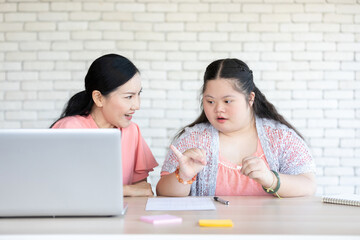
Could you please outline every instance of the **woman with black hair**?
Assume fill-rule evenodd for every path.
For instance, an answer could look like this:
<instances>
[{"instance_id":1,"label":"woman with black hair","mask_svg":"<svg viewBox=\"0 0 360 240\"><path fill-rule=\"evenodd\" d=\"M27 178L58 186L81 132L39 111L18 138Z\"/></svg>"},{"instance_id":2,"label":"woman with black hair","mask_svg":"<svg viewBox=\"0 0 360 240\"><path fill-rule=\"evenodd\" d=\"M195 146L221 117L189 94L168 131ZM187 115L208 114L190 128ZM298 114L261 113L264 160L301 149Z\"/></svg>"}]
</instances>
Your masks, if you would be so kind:
<instances>
[{"instance_id":1,"label":"woman with black hair","mask_svg":"<svg viewBox=\"0 0 360 240\"><path fill-rule=\"evenodd\" d=\"M133 63L125 57L114 54L107 54L95 60L91 65L85 78L85 90L76 94L69 100L65 109L58 120L51 125L51 128L118 128L121 133L123 178L124 190L124 196L149 196L153 195L151 186L147 181L148 174L158 165L140 132L138 125L131 121L133 115L140 107L141 79L139 71Z\"/></svg>"},{"instance_id":2,"label":"woman with black hair","mask_svg":"<svg viewBox=\"0 0 360 240\"><path fill-rule=\"evenodd\" d=\"M202 112L198 119L180 131L174 141L162 167L161 178L157 186L157 194L168 196L184 196L191 195L198 196L231 195L264 195L271 194L283 197L290 197L311 195L315 193L316 186L315 179L315 165L309 150L302 137L294 127L283 118L255 85L252 72L245 63L237 59L221 59L211 63L206 69L202 91Z\"/></svg>"}]
</instances>

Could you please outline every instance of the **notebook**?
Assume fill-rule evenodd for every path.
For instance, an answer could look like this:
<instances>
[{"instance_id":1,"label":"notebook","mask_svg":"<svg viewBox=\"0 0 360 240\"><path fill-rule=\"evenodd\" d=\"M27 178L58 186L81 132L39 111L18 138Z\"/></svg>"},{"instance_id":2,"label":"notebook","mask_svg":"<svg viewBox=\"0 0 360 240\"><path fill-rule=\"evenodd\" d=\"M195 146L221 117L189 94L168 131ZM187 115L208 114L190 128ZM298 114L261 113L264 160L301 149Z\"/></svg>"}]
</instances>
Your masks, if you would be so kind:
<instances>
[{"instance_id":1,"label":"notebook","mask_svg":"<svg viewBox=\"0 0 360 240\"><path fill-rule=\"evenodd\" d=\"M121 132L116 129L20 129L6 130L2 129L0 133L0 194L0 217L62 216L109 216L125 214L126 207L123 202L122 168L121 159Z\"/></svg>"},{"instance_id":2,"label":"notebook","mask_svg":"<svg viewBox=\"0 0 360 240\"><path fill-rule=\"evenodd\" d=\"M359 206L360 208L360 195L350 194L342 194L342 195L324 196L322 197L322 201L325 203L340 204L344 205Z\"/></svg>"}]
</instances>

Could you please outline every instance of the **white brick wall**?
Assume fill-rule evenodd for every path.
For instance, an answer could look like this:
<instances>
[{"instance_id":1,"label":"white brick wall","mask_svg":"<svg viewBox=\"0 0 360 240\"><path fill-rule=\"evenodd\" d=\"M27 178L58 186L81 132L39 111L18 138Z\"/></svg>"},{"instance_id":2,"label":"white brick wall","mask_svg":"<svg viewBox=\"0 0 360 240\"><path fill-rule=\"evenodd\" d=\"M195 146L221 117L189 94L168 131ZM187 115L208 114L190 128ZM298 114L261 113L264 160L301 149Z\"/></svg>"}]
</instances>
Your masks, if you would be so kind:
<instances>
[{"instance_id":1,"label":"white brick wall","mask_svg":"<svg viewBox=\"0 0 360 240\"><path fill-rule=\"evenodd\" d=\"M305 136L316 160L318 173L318 194L344 192L360 192L360 2L355 0L228 0L221 1L207 0L131 0L115 1L111 0L71 1L1 0L0 5L0 128L47 128L59 115L65 103L71 95L83 88L83 80L90 63L102 54L113 52L127 56L141 69L143 78L142 108L134 117L161 166L171 139L180 127L189 123L199 114L199 93L203 72L209 63L217 58L235 57L246 61L254 71L255 82L266 95L278 108ZM151 182L155 185L159 177L160 167L151 176Z\"/></svg>"}]
</instances>

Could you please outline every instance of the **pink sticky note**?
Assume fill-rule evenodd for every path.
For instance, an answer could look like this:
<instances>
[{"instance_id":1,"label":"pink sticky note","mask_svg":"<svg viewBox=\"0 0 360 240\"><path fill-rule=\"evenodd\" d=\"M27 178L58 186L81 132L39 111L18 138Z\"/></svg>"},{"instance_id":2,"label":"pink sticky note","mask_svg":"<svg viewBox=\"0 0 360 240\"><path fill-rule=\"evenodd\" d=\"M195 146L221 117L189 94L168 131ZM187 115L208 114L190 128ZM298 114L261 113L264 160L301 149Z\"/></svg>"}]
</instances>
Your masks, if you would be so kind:
<instances>
[{"instance_id":1,"label":"pink sticky note","mask_svg":"<svg viewBox=\"0 0 360 240\"><path fill-rule=\"evenodd\" d=\"M151 215L149 216L141 216L140 219L141 220L145 222L151 223L156 225L161 224L179 223L181 223L183 218L171 215Z\"/></svg>"}]
</instances>

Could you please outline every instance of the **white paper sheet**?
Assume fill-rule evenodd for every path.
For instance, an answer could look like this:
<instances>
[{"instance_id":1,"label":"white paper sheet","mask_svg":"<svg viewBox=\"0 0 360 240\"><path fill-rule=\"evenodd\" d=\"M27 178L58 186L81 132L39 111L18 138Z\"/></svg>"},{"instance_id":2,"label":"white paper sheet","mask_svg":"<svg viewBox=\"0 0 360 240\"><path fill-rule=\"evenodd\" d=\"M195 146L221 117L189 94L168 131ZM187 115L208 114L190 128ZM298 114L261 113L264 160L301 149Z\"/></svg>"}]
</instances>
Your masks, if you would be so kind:
<instances>
[{"instance_id":1,"label":"white paper sheet","mask_svg":"<svg viewBox=\"0 0 360 240\"><path fill-rule=\"evenodd\" d=\"M148 200L146 206L146 210L170 211L172 210L176 211L195 210L216 210L215 206L212 199L208 197L158 197L156 198L148 198Z\"/></svg>"}]
</instances>

